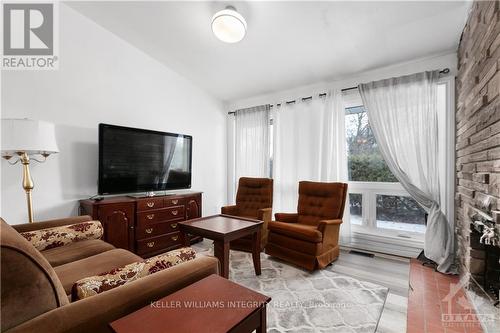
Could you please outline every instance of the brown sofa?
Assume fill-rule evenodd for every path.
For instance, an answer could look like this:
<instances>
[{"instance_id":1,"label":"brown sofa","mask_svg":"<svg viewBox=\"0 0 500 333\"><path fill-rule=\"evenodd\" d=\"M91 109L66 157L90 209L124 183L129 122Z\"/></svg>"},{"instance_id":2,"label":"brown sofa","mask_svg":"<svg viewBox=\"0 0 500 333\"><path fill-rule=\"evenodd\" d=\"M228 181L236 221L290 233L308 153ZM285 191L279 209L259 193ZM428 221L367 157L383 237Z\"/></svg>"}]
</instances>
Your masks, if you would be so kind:
<instances>
[{"instance_id":1,"label":"brown sofa","mask_svg":"<svg viewBox=\"0 0 500 333\"><path fill-rule=\"evenodd\" d=\"M299 185L298 213L293 214L275 213L275 220L269 223L269 238L265 253L284 260L309 270L323 268L335 260L339 254L339 231L344 210L347 192L347 183L325 183L302 181Z\"/></svg>"},{"instance_id":2,"label":"brown sofa","mask_svg":"<svg viewBox=\"0 0 500 333\"><path fill-rule=\"evenodd\" d=\"M72 285L79 279L95 275L143 259L128 251L115 248L111 245L100 240L84 240L44 251L39 251L18 233L72 224L90 220L90 216L84 216L36 223L11 226L1 219L1 332L35 332L39 333L74 332L111 332L108 323L149 304L152 300L157 300L205 277L219 271L217 259L212 257L200 257L82 300L71 302L69 296Z\"/></svg>"},{"instance_id":3,"label":"brown sofa","mask_svg":"<svg viewBox=\"0 0 500 333\"><path fill-rule=\"evenodd\" d=\"M267 226L272 217L273 185L273 180L268 178L260 178L240 177L236 198L236 205L221 207L221 214L251 218L263 221L261 233L261 251L266 246L268 237L268 231ZM248 252L252 252L252 236L248 236L232 241L230 244L231 249L244 251Z\"/></svg>"}]
</instances>

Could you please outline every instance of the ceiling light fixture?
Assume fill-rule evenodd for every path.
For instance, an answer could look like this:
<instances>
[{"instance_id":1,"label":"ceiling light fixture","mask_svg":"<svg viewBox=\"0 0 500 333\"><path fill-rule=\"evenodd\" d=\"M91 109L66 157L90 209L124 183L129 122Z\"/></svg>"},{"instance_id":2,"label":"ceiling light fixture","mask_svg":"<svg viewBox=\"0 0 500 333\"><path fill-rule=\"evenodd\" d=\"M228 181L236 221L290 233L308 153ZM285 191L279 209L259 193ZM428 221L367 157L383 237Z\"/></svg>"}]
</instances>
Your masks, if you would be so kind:
<instances>
[{"instance_id":1,"label":"ceiling light fixture","mask_svg":"<svg viewBox=\"0 0 500 333\"><path fill-rule=\"evenodd\" d=\"M237 12L235 8L231 6L227 6L225 9L218 12L213 16L212 21L212 30L216 37L222 41L228 43L236 43L242 40L246 33L247 25L245 20L242 15Z\"/></svg>"}]
</instances>

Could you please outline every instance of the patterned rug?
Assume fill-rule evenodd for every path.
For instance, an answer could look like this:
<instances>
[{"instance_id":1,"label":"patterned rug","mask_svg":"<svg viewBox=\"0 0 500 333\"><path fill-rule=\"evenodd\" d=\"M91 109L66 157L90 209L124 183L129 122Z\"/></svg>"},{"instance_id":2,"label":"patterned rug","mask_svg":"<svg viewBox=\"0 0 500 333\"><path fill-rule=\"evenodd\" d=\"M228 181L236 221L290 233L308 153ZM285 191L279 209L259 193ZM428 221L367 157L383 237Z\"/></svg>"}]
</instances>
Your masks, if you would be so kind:
<instances>
[{"instance_id":1,"label":"patterned rug","mask_svg":"<svg viewBox=\"0 0 500 333\"><path fill-rule=\"evenodd\" d=\"M251 254L237 251L231 251L230 260L230 280L234 281L249 288L273 298L268 306L267 319L268 332L274 333L281 332L298 332L302 333L317 332L354 333L375 332L381 315L388 292L387 288L372 283L360 281L351 277L325 270L317 271L313 274L261 253L261 260L262 272L261 276L256 276L254 271Z\"/></svg>"}]
</instances>

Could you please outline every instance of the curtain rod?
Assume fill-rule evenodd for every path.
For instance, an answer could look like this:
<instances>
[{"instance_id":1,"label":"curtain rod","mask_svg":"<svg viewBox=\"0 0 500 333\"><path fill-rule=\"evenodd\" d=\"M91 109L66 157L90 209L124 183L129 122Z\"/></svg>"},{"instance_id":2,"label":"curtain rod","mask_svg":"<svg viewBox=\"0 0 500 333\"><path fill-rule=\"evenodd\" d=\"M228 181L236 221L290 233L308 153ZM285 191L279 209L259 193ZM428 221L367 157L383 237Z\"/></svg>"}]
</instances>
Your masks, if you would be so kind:
<instances>
[{"instance_id":1,"label":"curtain rod","mask_svg":"<svg viewBox=\"0 0 500 333\"><path fill-rule=\"evenodd\" d=\"M309 97L305 97L301 98L302 101L306 101L311 99L314 97L312 96L307 96ZM319 93L318 96L320 98L324 97L328 94L326 93ZM286 101L285 104L292 104L296 102L296 100L289 100L291 101ZM228 115L235 114L236 114L236 111L232 111L228 112ZM272 108L275 106L273 104L269 104L269 107ZM276 106L280 106L283 104L281 103L277 103Z\"/></svg>"},{"instance_id":2,"label":"curtain rod","mask_svg":"<svg viewBox=\"0 0 500 333\"><path fill-rule=\"evenodd\" d=\"M341 92L343 92L351 90L358 89L358 86L354 86L356 87L352 87L341 89ZM450 70L449 68L445 68L438 73L443 74L447 74L451 71ZM303 101L309 100L313 98L313 96L307 96L309 97L304 97L300 99ZM286 101L285 104L292 104L296 102L296 100L289 100L291 101ZM328 94L324 93L320 93L319 95L318 93L318 97L324 97ZM234 114L232 115L236 114L236 111L232 111L227 113L229 114L227 115ZM277 103L276 106L281 106L282 103ZM274 104L270 104L270 108L273 108Z\"/></svg>"},{"instance_id":3,"label":"curtain rod","mask_svg":"<svg viewBox=\"0 0 500 333\"><path fill-rule=\"evenodd\" d=\"M354 86L356 87L352 87L341 89L341 92L349 91L350 90L358 89L358 86ZM438 73L443 74L447 74L451 71L450 70L449 68L446 68L442 70Z\"/></svg>"}]
</instances>

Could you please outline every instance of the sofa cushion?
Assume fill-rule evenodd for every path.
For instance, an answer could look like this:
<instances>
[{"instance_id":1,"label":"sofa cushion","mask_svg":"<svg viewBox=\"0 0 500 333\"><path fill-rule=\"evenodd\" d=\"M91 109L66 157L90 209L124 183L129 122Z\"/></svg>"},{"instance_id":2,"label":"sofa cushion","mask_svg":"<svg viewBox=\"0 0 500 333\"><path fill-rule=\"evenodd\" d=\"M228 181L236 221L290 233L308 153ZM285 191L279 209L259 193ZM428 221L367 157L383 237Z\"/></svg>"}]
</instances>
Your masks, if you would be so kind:
<instances>
[{"instance_id":1,"label":"sofa cushion","mask_svg":"<svg viewBox=\"0 0 500 333\"><path fill-rule=\"evenodd\" d=\"M270 232L274 232L293 238L300 239L311 242L321 242L323 237L321 232L315 226L305 225L294 223L287 223L275 221L271 221L268 225Z\"/></svg>"},{"instance_id":2,"label":"sofa cushion","mask_svg":"<svg viewBox=\"0 0 500 333\"><path fill-rule=\"evenodd\" d=\"M144 260L142 258L124 249L114 249L96 255L79 260L55 267L55 272L57 273L66 293L69 295L72 287L75 282L81 279L114 269L135 262Z\"/></svg>"},{"instance_id":3,"label":"sofa cushion","mask_svg":"<svg viewBox=\"0 0 500 333\"><path fill-rule=\"evenodd\" d=\"M0 241L1 247L0 251L1 257L1 297L0 301L1 311L1 331L3 332L11 328L61 306L68 304L68 300L61 284L54 270L45 258L22 236L0 218L1 224Z\"/></svg>"},{"instance_id":4,"label":"sofa cushion","mask_svg":"<svg viewBox=\"0 0 500 333\"><path fill-rule=\"evenodd\" d=\"M182 248L180 249L171 251L142 261L129 264L95 276L87 277L78 281L73 285L72 292L72 301L86 298L137 280L143 277L174 266L189 260L195 259L196 253L192 248Z\"/></svg>"},{"instance_id":5,"label":"sofa cushion","mask_svg":"<svg viewBox=\"0 0 500 333\"><path fill-rule=\"evenodd\" d=\"M93 239L95 240L87 240L71 243L66 245L62 247L58 247L46 250L41 252L42 254L48 261L53 267L59 266L64 264L82 259L104 252L111 250L115 248L114 246L101 240Z\"/></svg>"},{"instance_id":6,"label":"sofa cushion","mask_svg":"<svg viewBox=\"0 0 500 333\"><path fill-rule=\"evenodd\" d=\"M103 229L101 223L98 221L88 221L69 225L36 230L27 232L21 232L21 235L29 241L37 250L41 251L63 246L74 242L92 239L100 239L103 234Z\"/></svg>"}]
</instances>

